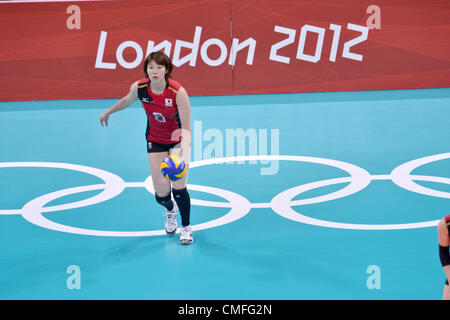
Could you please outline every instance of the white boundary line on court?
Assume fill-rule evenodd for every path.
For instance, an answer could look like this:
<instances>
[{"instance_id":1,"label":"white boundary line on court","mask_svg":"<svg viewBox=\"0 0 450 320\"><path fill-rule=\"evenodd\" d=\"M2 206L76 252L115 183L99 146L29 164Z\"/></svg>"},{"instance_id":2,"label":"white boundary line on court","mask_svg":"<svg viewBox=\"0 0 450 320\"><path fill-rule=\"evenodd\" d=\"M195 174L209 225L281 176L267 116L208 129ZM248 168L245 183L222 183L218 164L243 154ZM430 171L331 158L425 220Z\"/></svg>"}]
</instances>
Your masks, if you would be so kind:
<instances>
[{"instance_id":1,"label":"white boundary line on court","mask_svg":"<svg viewBox=\"0 0 450 320\"><path fill-rule=\"evenodd\" d=\"M297 186L284 191L275 196L270 203L251 203L244 197L233 192L213 187L188 184L188 188L192 190L209 193L224 198L227 202L207 201L192 198L192 205L230 208L230 211L223 216L213 220L193 226L193 230L207 229L230 223L244 217L253 208L271 208L276 213L290 220L307 224L324 227L359 230L390 230L420 228L436 226L440 220L400 224L356 224L336 222L317 219L306 216L293 210L291 206L301 206L335 200L352 195L364 189L374 180L391 180L400 187L413 192L435 197L450 199L450 193L427 188L417 184L413 181L429 181L446 184L450 184L450 178L418 175L411 175L412 171L423 165L436 161L450 158L450 153L444 153L413 160L403 164L394 169L390 175L370 175L366 170L349 163L330 159L300 156L279 155L247 156L208 159L189 163L191 168L236 161L267 160L306 162L321 164L338 168L349 173L348 177L323 180ZM100 169L68 163L38 162L6 162L0 164L0 168L25 167L40 167L65 169L88 173L103 180L104 184L89 185L59 190L36 198L28 202L22 209L6 210L0 210L0 215L13 214L21 214L27 221L44 228L62 232L96 236L148 236L165 235L165 230L143 231L108 231L77 228L54 222L43 216L42 213L60 211L89 206L112 199L121 193L128 187L145 187L150 193L154 193L150 176L143 182L126 182L117 175ZM77 193L104 189L101 193L87 199L55 206L45 206L50 202L65 196ZM343 188L328 194L311 198L292 201L293 198L305 192L326 186L344 183L350 183Z\"/></svg>"}]
</instances>

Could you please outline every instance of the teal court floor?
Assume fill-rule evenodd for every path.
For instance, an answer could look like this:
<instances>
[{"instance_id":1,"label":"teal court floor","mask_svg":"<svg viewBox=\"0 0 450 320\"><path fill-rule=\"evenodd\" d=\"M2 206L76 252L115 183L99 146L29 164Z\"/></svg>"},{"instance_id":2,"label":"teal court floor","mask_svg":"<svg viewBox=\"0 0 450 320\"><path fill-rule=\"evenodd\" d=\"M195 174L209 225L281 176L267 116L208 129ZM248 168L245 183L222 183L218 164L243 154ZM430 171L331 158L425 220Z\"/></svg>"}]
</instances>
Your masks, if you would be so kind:
<instances>
[{"instance_id":1,"label":"teal court floor","mask_svg":"<svg viewBox=\"0 0 450 320\"><path fill-rule=\"evenodd\" d=\"M191 222L194 228L194 245L178 245L178 235L170 237L163 234L163 211L152 196L145 140L146 115L139 103L112 115L108 127L100 127L99 116L117 100L0 102L0 299L276 299L441 299L445 277L439 261L436 229L437 221L450 212L450 88L438 89L200 97L192 97L192 153L188 184L192 201Z\"/></svg>"}]
</instances>

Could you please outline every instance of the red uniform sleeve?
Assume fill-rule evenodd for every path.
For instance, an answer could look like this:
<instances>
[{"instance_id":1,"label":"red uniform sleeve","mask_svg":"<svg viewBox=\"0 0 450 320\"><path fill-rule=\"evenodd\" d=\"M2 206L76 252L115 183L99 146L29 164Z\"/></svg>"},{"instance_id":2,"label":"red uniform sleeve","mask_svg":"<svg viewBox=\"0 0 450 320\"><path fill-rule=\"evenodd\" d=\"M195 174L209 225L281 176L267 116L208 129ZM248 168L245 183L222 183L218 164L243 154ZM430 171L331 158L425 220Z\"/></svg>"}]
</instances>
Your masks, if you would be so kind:
<instances>
[{"instance_id":1,"label":"red uniform sleeve","mask_svg":"<svg viewBox=\"0 0 450 320\"><path fill-rule=\"evenodd\" d=\"M180 88L182 87L180 83L172 79L167 80L169 81L169 89L170 89L176 93L177 93Z\"/></svg>"},{"instance_id":2,"label":"red uniform sleeve","mask_svg":"<svg viewBox=\"0 0 450 320\"><path fill-rule=\"evenodd\" d=\"M138 85L144 84L148 82L149 80L149 78L143 78L145 79L141 79L138 81Z\"/></svg>"}]
</instances>

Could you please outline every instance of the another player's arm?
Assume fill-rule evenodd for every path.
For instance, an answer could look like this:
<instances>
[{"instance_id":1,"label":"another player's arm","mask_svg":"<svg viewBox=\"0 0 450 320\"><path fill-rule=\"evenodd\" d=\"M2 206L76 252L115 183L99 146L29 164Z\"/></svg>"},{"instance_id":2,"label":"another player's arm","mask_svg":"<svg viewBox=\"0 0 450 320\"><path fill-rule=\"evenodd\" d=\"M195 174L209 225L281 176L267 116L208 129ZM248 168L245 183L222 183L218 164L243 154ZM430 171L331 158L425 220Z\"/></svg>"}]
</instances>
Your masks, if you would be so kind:
<instances>
[{"instance_id":1,"label":"another player's arm","mask_svg":"<svg viewBox=\"0 0 450 320\"><path fill-rule=\"evenodd\" d=\"M440 260L447 278L450 282L450 255L449 251L450 237L445 219L443 218L439 223L438 228L438 232L439 252Z\"/></svg>"},{"instance_id":2,"label":"another player's arm","mask_svg":"<svg viewBox=\"0 0 450 320\"><path fill-rule=\"evenodd\" d=\"M107 127L109 118L110 115L116 112L124 109L128 107L135 102L138 98L138 81L136 81L130 86L130 90L129 93L118 101L110 108L103 113L100 118L101 125L103 126L103 123L105 123Z\"/></svg>"},{"instance_id":3,"label":"another player's arm","mask_svg":"<svg viewBox=\"0 0 450 320\"><path fill-rule=\"evenodd\" d=\"M178 111L180 118L182 130L181 134L182 138L181 143L181 148L179 156L180 156L187 162L191 161L190 160L191 132L191 108L190 104L189 97L185 89L182 86L178 91L176 99L177 104L178 108Z\"/></svg>"}]
</instances>

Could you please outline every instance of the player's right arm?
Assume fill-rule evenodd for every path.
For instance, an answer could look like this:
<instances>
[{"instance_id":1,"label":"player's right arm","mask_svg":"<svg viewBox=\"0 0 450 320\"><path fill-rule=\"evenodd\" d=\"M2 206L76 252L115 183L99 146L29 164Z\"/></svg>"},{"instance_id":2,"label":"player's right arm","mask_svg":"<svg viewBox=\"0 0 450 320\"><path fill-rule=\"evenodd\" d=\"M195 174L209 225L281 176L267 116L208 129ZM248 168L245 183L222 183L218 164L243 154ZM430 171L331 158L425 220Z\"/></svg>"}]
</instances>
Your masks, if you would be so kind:
<instances>
[{"instance_id":1,"label":"player's right arm","mask_svg":"<svg viewBox=\"0 0 450 320\"><path fill-rule=\"evenodd\" d=\"M439 222L438 229L438 236L439 248L440 252L439 252L441 263L448 280L450 281L450 255L449 251L450 237L448 230L447 225L445 218L444 218Z\"/></svg>"},{"instance_id":2,"label":"player's right arm","mask_svg":"<svg viewBox=\"0 0 450 320\"><path fill-rule=\"evenodd\" d=\"M100 116L100 121L103 128L104 122L108 127L108 123L109 117L110 115L116 112L124 109L128 107L135 102L138 98L138 81L136 81L130 86L130 90L128 94L115 103L112 107L107 110Z\"/></svg>"}]
</instances>

